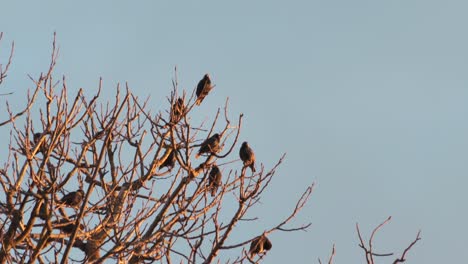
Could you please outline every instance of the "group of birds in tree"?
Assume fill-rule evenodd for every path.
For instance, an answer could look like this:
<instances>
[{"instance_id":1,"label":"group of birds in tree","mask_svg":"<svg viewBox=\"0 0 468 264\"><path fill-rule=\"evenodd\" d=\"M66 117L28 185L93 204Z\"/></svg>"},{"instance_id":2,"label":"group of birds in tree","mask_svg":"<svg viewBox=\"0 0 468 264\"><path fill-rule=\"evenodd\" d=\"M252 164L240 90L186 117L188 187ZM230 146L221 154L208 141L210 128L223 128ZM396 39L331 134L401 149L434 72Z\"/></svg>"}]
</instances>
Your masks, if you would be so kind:
<instances>
[{"instance_id":1,"label":"group of birds in tree","mask_svg":"<svg viewBox=\"0 0 468 264\"><path fill-rule=\"evenodd\" d=\"M84 197L84 192L81 188L76 191L70 192L65 195L59 200L55 203L62 205L70 207L75 207L80 206L82 202ZM72 233L75 227L74 221L66 219L62 219L55 222L53 227L58 229L62 232L68 234ZM43 202L39 209L38 217L43 220L49 219L50 215L49 209L47 203ZM39 144L41 139L45 133L34 133L33 138L33 142L35 145ZM46 152L48 147L44 141L39 148L39 152L44 153ZM84 225L80 224L78 229L84 229Z\"/></svg>"},{"instance_id":2,"label":"group of birds in tree","mask_svg":"<svg viewBox=\"0 0 468 264\"><path fill-rule=\"evenodd\" d=\"M260 254L271 249L272 248L272 244L265 234L257 237L251 242L249 253L251 258L253 258L255 254ZM213 154L217 153L220 149L220 135L217 133L207 139L202 143L198 152L196 158L206 153ZM239 153L240 158L243 162L244 168L249 167L252 172L256 172L255 167L255 154L246 141L242 143ZM217 189L222 185L222 175L218 165L213 165L209 174L208 183L208 187L211 193L211 196L215 196ZM208 94L213 87L209 75L205 74L203 78L198 82L196 93L197 97L196 104L200 105L203 100ZM176 104L180 104L180 98ZM178 113L182 111L177 112L173 110L174 113Z\"/></svg>"},{"instance_id":3,"label":"group of birds in tree","mask_svg":"<svg viewBox=\"0 0 468 264\"><path fill-rule=\"evenodd\" d=\"M198 158L203 154L213 155L217 153L221 150L220 141L221 137L217 132L200 144L201 145L195 157ZM253 239L251 243L249 252L251 259L256 254L260 254L271 249L272 245L268 238L264 234ZM208 176L208 183L207 187L213 198L216 194L218 189L222 184L222 175L221 171L217 165L213 164ZM247 142L243 142L239 151L239 156L243 163L243 170L248 167L255 173L255 154ZM85 194L81 188L76 191L70 192L63 196L57 203L69 207L77 207L82 204ZM199 81L196 91L196 105L200 105L204 99L214 87L211 82L209 75L205 74L203 78ZM171 107L170 123L178 123L185 114L186 109L182 98L178 98ZM166 158L159 167L160 169L166 167L172 169L175 165L177 158L177 151L168 147L164 155ZM62 219L54 223L54 227L67 234L71 234L75 228L75 221L67 219ZM39 210L39 217L45 221L49 216L47 203L43 202ZM41 139L44 133L35 133L33 136L33 142L37 145ZM38 151L45 153L47 149L47 145L43 143ZM80 223L77 229L83 230L84 226Z\"/></svg>"},{"instance_id":4,"label":"group of birds in tree","mask_svg":"<svg viewBox=\"0 0 468 264\"><path fill-rule=\"evenodd\" d=\"M221 136L216 133L205 140L201 145L195 157L198 158L203 154L207 154L211 155L219 152L221 148L220 143ZM251 259L256 254L260 254L271 249L272 245L268 238L264 234L252 240L249 252ZM247 142L243 142L239 151L239 156L243 163L243 169L249 166L252 172L256 172L255 167L255 154ZM211 168L208 178L208 188L213 198L216 194L218 189L222 184L222 172L215 163ZM197 98L195 103L199 106L213 87L209 75L205 74L203 78L198 83L196 92ZM82 203L84 196L84 191L80 189L65 195L56 203L71 207L77 207ZM171 108L171 114L170 119L171 123L178 123L185 113L185 108L183 98L178 98ZM176 150L169 147L164 155L166 158L159 167L160 169L166 167L171 170L175 165L176 159ZM74 221L63 219L55 223L56 227L64 233L71 234L75 228ZM43 204L40 210L40 217L44 219L43 216L47 211L47 206ZM34 135L34 143L38 144L42 135L40 132ZM80 224L79 229L84 229L84 225Z\"/></svg>"},{"instance_id":5,"label":"group of birds in tree","mask_svg":"<svg viewBox=\"0 0 468 264\"><path fill-rule=\"evenodd\" d=\"M217 132L200 144L200 147L194 158L198 158L204 154L212 155L218 153L221 149L220 143L221 137ZM212 84L209 74L205 74L202 79L198 82L196 90L196 105L200 105L204 99L214 87ZM255 155L253 151L250 147L247 142L243 142L239 152L239 156L243 162L243 169L249 166L252 172L256 172L255 167ZM183 98L179 98L171 105L170 120L172 124L177 123L185 114L186 110ZM213 165L209 174L209 181L208 186L212 196L216 194L218 188L221 184L221 170L215 165ZM167 148L163 156L167 158L160 164L159 169L167 167L170 171L174 167L177 159L177 151L171 148Z\"/></svg>"},{"instance_id":6,"label":"group of birds in tree","mask_svg":"<svg viewBox=\"0 0 468 264\"><path fill-rule=\"evenodd\" d=\"M197 86L196 93L197 98L196 101L196 105L200 105L204 99L208 94L214 87L211 82L211 80L209 76L209 74L205 74L204 76L199 82ZM172 105L171 108L170 123L175 124L181 120L181 119L184 115L186 110L183 99L179 97Z\"/></svg>"},{"instance_id":7,"label":"group of birds in tree","mask_svg":"<svg viewBox=\"0 0 468 264\"><path fill-rule=\"evenodd\" d=\"M210 190L212 198L216 194L217 190L222 184L222 175L220 170L217 165L212 165L211 170L209 173L208 182L208 189ZM255 155L253 151L250 147L247 142L243 142L239 152L239 155L244 164L243 168L250 167L252 171L255 172ZM219 135L215 134L203 142L197 155L199 156L203 153L217 153L219 146Z\"/></svg>"}]
</instances>

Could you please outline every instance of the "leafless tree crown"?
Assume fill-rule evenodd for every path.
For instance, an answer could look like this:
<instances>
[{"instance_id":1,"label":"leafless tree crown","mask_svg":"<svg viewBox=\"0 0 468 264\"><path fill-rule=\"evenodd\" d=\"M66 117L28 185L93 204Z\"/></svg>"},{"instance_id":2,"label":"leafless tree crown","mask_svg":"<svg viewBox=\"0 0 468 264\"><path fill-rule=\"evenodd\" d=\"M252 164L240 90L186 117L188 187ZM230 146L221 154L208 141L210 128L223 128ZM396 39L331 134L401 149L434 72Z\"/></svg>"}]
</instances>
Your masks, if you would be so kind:
<instances>
[{"instance_id":1,"label":"leafless tree crown","mask_svg":"<svg viewBox=\"0 0 468 264\"><path fill-rule=\"evenodd\" d=\"M201 93L202 99L196 97L195 90L181 91L175 77L165 112L151 113L149 99L141 100L126 87L118 86L113 100L101 102L102 80L98 83L95 95L87 98L82 89L70 96L65 77L55 81L53 73L58 53L54 39L50 65L47 71L36 78L30 77L34 87L28 95L24 108L16 112L6 106L7 117L0 121L1 126L10 127L9 153L0 169L0 183L4 192L0 195L1 242L0 263L59 263L76 262L99 263L107 261L122 263L210 263L220 261L224 263L254 263L260 261L271 244L263 246L261 251L248 249L255 240L277 231L305 230L309 225L287 227L288 222L296 216L310 197L314 185L308 187L284 219L278 219L278 225L266 227L254 234L246 235L240 240L229 239L239 225L249 224L256 220L252 209L261 199L283 158L271 169L266 169L261 163L257 163L257 170L240 160L238 139L242 126L242 113L234 122L230 119L227 99L223 108L214 110L210 121L195 123L192 118L193 111L203 99L209 100L209 92L216 92L210 82ZM11 55L8 62L0 66L0 84L5 80L11 61ZM236 257L224 260L220 253L231 250ZM41 107L34 103L40 99L45 102ZM217 133L218 141L211 140Z\"/></svg>"}]
</instances>

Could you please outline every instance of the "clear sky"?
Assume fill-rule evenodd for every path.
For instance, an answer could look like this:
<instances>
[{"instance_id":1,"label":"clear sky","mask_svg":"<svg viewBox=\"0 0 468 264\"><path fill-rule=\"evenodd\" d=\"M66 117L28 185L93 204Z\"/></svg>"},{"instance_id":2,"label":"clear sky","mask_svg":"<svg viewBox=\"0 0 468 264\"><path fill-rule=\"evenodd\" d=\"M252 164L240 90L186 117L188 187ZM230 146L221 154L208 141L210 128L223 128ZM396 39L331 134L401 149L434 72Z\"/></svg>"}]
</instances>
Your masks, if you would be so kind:
<instances>
[{"instance_id":1,"label":"clear sky","mask_svg":"<svg viewBox=\"0 0 468 264\"><path fill-rule=\"evenodd\" d=\"M313 223L308 232L274 233L270 238L274 246L264 263L317 263L317 257L327 258L334 242L337 250L336 263L364 263L363 253L358 246L355 223L359 222L366 237L375 226L391 215L394 219L379 234L375 242L377 251L402 251L415 237L418 230L422 229L422 239L408 255L408 263L462 263L468 259L468 212L466 207L468 203L468 41L468 1L401 0L251 1L63 1L3 1L0 11L0 30L5 33L0 58L5 58L7 43L14 40L16 44L14 63L1 92L16 91L8 99L21 105L26 89L32 86L26 74L36 76L47 69L53 31L57 32L60 54L57 73L66 75L71 89L85 88L91 95L102 75L107 95L113 95L116 82L127 82L140 97L152 96L155 111L166 106L158 104L170 91L176 65L182 88L192 89L205 72L210 72L216 88L203 103L198 115L209 116L209 109L223 105L226 97L230 98L232 117L243 111L245 118L242 139L249 141L259 161L271 166L285 151L288 155L257 212L264 219L251 227L249 232L260 232L285 218L307 184L317 183L312 199L293 223Z\"/></svg>"}]
</instances>

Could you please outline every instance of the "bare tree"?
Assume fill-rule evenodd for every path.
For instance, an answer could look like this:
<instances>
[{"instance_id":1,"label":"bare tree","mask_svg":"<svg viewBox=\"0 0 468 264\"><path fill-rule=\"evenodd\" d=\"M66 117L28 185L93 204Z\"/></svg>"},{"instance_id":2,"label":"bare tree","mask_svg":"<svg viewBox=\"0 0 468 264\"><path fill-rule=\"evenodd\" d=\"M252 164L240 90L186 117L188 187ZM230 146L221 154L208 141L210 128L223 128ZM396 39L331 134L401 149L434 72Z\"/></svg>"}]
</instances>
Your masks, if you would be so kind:
<instances>
[{"instance_id":1,"label":"bare tree","mask_svg":"<svg viewBox=\"0 0 468 264\"><path fill-rule=\"evenodd\" d=\"M242 114L233 122L228 112L228 99L222 108L214 109L210 122L195 123L192 113L215 87L207 73L190 91L179 89L176 75L166 105L166 111L151 113L149 98L142 100L132 93L127 84L123 89L118 84L113 101L101 101L102 79L98 83L95 95L87 97L81 89L70 97L65 76L56 81L53 74L58 54L54 35L50 64L47 71L36 78L29 76L34 86L26 98L25 107L17 112L11 110L7 101L6 110L7 116L0 124L10 128L9 154L0 170L0 183L3 191L0 195L0 263L65 263L71 262L101 263L108 261L120 263L259 263L274 244L267 236L276 231L288 232L306 230L311 223L289 228L288 224L302 210L312 193L314 184L307 187L289 213L275 225L266 227L256 233L234 240L232 235L240 225L250 224L257 219L254 206L259 203L283 160L284 154L273 167L268 169L255 159L254 148L238 141L242 126ZM372 232L368 245L364 244L358 225L356 225L361 248L365 251L367 263L373 264L375 256L390 256L394 254L376 254L371 243L377 231L391 219L389 218ZM0 85L6 79L14 49L12 44L7 64L0 64ZM393 263L404 262L408 252L420 238L418 233L416 238ZM334 244L327 263L331 264L336 253ZM223 258L227 250L233 258ZM44 100L43 106L37 103L38 99Z\"/></svg>"},{"instance_id":2,"label":"bare tree","mask_svg":"<svg viewBox=\"0 0 468 264\"><path fill-rule=\"evenodd\" d=\"M254 171L253 163L245 165L239 158L240 145L238 139L242 126L242 113L233 123L228 112L228 99L222 109L214 110L211 122L195 123L192 118L192 110L202 101L195 96L195 90L181 91L176 76L167 104L167 111L151 113L148 99L141 100L131 92L126 84L124 89L118 85L114 100L101 102L102 79L98 85L96 95L87 98L81 89L70 97L65 76L56 82L53 73L58 53L54 38L51 61L48 71L37 78L30 77L35 87L25 103L27 107L15 114L7 105L8 118L0 125L10 125L9 155L0 170L0 183L4 192L0 196L1 241L0 263L61 263L74 262L101 263L107 260L120 263L172 262L195 263L257 263L270 247L257 243L259 237L266 239L271 232L305 230L311 224L295 227L286 227L303 207L312 193L313 185L307 187L290 213L276 225L267 227L237 241L229 239L239 225L256 221L253 208L262 198L284 156L269 170L261 164ZM237 258L222 259L223 251L233 251ZM5 79L11 57L6 67L0 70L0 83ZM46 101L42 107L34 103L41 97ZM212 83L205 82L207 97ZM252 250L252 245L261 246L258 250ZM36 117L33 108L38 110Z\"/></svg>"}]
</instances>

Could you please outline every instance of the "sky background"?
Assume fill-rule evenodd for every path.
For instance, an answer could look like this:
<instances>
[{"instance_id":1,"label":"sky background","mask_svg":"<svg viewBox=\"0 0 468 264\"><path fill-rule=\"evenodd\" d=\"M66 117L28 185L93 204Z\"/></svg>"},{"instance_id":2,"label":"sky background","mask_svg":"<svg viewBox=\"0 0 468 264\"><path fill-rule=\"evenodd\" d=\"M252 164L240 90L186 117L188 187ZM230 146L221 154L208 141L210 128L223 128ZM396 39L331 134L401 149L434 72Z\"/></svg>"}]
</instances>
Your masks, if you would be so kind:
<instances>
[{"instance_id":1,"label":"sky background","mask_svg":"<svg viewBox=\"0 0 468 264\"><path fill-rule=\"evenodd\" d=\"M399 0L257 1L5 1L0 10L0 30L5 33L0 48L0 58L6 58L9 42L15 41L15 54L9 77L1 87L1 92L15 91L12 96L0 98L2 105L6 98L15 106L23 105L27 88L33 87L26 74L37 76L48 68L53 32L56 31L60 52L57 75L66 75L71 90L83 87L90 95L95 91L100 77L104 80L105 95L113 96L117 82L128 82L133 91L141 97L151 96L155 111L167 108L165 97L169 94L176 65L180 86L191 91L204 73L209 72L216 87L194 114L203 118L211 116L210 110L223 105L229 96L231 116L245 115L241 140L248 140L259 160L271 167L285 151L288 155L260 205L256 209L262 220L249 227L248 237L271 227L287 216L306 186L315 181L316 187L310 201L293 223L298 225L311 222L308 232L286 233L277 232L269 236L274 246L265 258L265 263L318 263L317 258L327 259L334 242L337 251L334 263L364 263L364 255L358 244L355 225L358 221L366 239L373 228L389 216L394 218L375 238L376 251L401 253L422 229L421 239L407 255L407 263L462 263L468 259L468 213L467 209L468 161L468 21L466 1ZM380 259L377 263L390 263L393 259ZM0 133L7 135L6 127Z\"/></svg>"}]
</instances>

